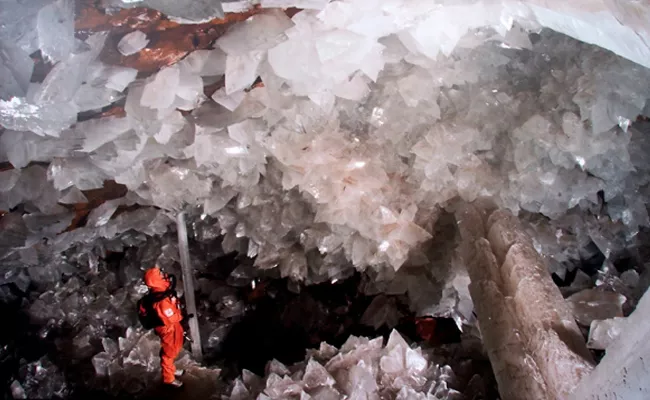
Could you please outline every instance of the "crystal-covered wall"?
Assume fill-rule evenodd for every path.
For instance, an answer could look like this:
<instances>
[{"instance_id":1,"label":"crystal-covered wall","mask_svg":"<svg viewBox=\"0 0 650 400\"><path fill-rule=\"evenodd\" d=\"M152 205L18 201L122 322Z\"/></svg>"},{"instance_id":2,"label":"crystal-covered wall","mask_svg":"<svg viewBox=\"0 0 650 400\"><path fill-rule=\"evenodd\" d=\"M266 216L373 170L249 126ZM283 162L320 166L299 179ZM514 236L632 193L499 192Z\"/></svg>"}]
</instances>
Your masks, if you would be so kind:
<instances>
[{"instance_id":1,"label":"crystal-covered wall","mask_svg":"<svg viewBox=\"0 0 650 400\"><path fill-rule=\"evenodd\" d=\"M362 271L365 294L405 295L415 315L453 317L460 327L473 321L467 273L456 252L457 234L451 215L457 203L486 197L525 220L535 244L559 282L582 278L583 287L564 288L566 295L595 286L625 294L624 308L632 309L649 280L642 263L648 218L648 123L650 87L647 11L643 6L611 1L561 2L389 1L298 1L224 2L225 20L212 20L222 12L218 3L198 2L186 9L175 2L147 1L148 9L117 1L103 1L101 11L71 0L21 2L5 0L0 8L0 74L0 162L1 296L8 302L32 292L27 305L41 323L76 317L52 306L82 290L105 290L103 259L130 248L145 247L107 296L123 329L135 322L119 311L121 297L139 295L135 283L142 269L158 261L173 265L173 245L150 245L171 233L176 212L188 209L196 247L193 264L201 271L219 256L207 244L219 242L225 253L237 252L255 261L232 272L249 283L258 274L271 274L301 284L337 282ZM82 276L84 282L71 291L66 288ZM596 264L597 271L583 270L587 263ZM101 326L110 316L98 313Z\"/></svg>"}]
</instances>

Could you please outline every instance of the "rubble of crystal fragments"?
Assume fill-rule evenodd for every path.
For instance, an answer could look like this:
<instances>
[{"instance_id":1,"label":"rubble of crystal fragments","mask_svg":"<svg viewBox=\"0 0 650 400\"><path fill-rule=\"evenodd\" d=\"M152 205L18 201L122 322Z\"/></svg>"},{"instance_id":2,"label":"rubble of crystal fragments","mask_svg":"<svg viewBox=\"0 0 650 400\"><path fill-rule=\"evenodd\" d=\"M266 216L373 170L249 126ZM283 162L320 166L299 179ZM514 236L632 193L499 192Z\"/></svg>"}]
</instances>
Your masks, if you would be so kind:
<instances>
[{"instance_id":1,"label":"rubble of crystal fragments","mask_svg":"<svg viewBox=\"0 0 650 400\"><path fill-rule=\"evenodd\" d=\"M107 64L106 49L126 58L140 53L165 58L155 46L160 30L149 33L143 23L117 33L89 29L75 36L74 26L82 17L72 0L7 1L0 8L0 126L0 228L0 297L7 302L20 301L46 336L51 329L74 327L73 347L115 386L128 366L154 372L151 338L138 332L136 350L97 345L115 327L126 340L136 340L131 307L144 288L135 284L144 268L157 262L174 269L179 257L172 241L176 212L188 210L194 268L207 273L224 254L237 253L244 258L220 286L199 279L199 291L205 291L204 347L217 349L230 323L248 311L236 288L247 287L263 276L289 280L294 292L304 285L335 283L361 272L360 293L374 297L359 317L366 326L394 328L407 311L416 317L451 317L464 332L476 329L467 271L458 252L458 234L452 215L456 204L486 198L521 218L585 332L591 327L591 348L605 349L650 284L646 260L649 191L650 35L643 19L648 7L611 2L583 8L558 2L481 2L272 0L211 2L105 1L107 15L121 8L146 6L166 14L171 24L204 22L231 12L251 12L251 18L225 26L212 45L176 54L157 71ZM297 397L422 398L448 395L445 377L451 373L407 345L358 340L334 356L294 367L286 377L273 370L261 384L246 374L232 386L231 398L279 398L289 393ZM10 386L15 396L67 391L57 368L48 384L40 384L39 365L51 365L49 358L30 362ZM104 259L126 251L131 258L118 272L108 270ZM106 198L94 197L109 181L126 194ZM398 365L399 351L413 355L415 366ZM345 375L331 363L337 357L350 363ZM410 367L414 381L394 386ZM135 391L145 380L127 386Z\"/></svg>"}]
</instances>

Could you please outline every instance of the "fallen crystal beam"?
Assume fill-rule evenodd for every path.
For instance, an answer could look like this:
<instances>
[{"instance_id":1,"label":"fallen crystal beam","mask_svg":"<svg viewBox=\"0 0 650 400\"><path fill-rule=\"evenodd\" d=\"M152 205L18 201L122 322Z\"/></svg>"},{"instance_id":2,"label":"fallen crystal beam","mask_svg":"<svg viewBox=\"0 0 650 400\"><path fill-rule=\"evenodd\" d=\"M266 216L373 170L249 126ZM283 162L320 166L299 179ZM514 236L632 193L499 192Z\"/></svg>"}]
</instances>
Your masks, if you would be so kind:
<instances>
[{"instance_id":1,"label":"fallen crystal beam","mask_svg":"<svg viewBox=\"0 0 650 400\"><path fill-rule=\"evenodd\" d=\"M462 207L456 214L462 240L460 250L467 265L471 281L469 288L476 310L483 339L499 385L499 391L504 399L527 399L564 398L572 392L584 376L591 372L593 362L570 310L553 281L543 260L534 249L530 238L523 230L515 217L501 210L489 213L488 208L469 204Z\"/></svg>"},{"instance_id":2,"label":"fallen crystal beam","mask_svg":"<svg viewBox=\"0 0 650 400\"><path fill-rule=\"evenodd\" d=\"M177 228L178 234L179 250L183 275L184 295L188 315L193 313L193 318L189 319L189 327L191 340L191 349L193 357L197 362L201 362L203 357L202 352L200 334L197 316L197 312L195 300L194 281L193 271L189 251L187 229L185 218L185 212L180 212L177 216Z\"/></svg>"},{"instance_id":3,"label":"fallen crystal beam","mask_svg":"<svg viewBox=\"0 0 650 400\"><path fill-rule=\"evenodd\" d=\"M504 400L525 399L546 399L547 388L538 366L526 350L524 340L518 332L512 299L508 300L500 288L499 266L490 249L490 244L485 238L485 229L481 216L474 206L468 206L456 212L456 216L462 240L460 251L467 266L471 281L469 288L479 322L482 339L495 374L500 394Z\"/></svg>"}]
</instances>

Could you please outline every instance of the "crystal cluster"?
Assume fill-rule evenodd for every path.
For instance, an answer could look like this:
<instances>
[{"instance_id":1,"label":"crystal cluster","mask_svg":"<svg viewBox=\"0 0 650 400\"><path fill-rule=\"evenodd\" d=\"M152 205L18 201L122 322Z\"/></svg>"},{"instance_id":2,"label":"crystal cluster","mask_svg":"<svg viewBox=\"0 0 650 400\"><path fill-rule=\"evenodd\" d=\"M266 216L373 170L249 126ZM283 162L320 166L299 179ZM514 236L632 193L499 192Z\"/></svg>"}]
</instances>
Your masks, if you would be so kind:
<instances>
[{"instance_id":1,"label":"crystal cluster","mask_svg":"<svg viewBox=\"0 0 650 400\"><path fill-rule=\"evenodd\" d=\"M456 377L448 365L439 365L429 360L427 355L419 348L411 348L397 331L393 331L385 345L382 338L371 339L352 336L338 349L325 343L317 350L309 350L306 362L287 367L275 359L267 365L265 378L261 378L245 370L242 376L234 381L229 398L233 400L255 398L262 400L291 398L312 399L378 399L382 398L415 399L462 398L461 393L452 388L455 383Z\"/></svg>"},{"instance_id":2,"label":"crystal cluster","mask_svg":"<svg viewBox=\"0 0 650 400\"><path fill-rule=\"evenodd\" d=\"M39 398L66 398L70 393L63 371L46 356L40 359L22 366L20 374L24 384L14 380L11 385L11 392L14 399Z\"/></svg>"},{"instance_id":3,"label":"crystal cluster","mask_svg":"<svg viewBox=\"0 0 650 400\"><path fill-rule=\"evenodd\" d=\"M159 339L152 331L144 332L140 329L129 328L124 337L119 337L117 341L107 338L102 339L103 351L93 356L92 361L96 376L108 380L111 391L118 393L122 390L134 395L143 392L159 378L160 370L160 344ZM186 368L192 364L186 351L182 352L176 364L180 368Z\"/></svg>"},{"instance_id":4,"label":"crystal cluster","mask_svg":"<svg viewBox=\"0 0 650 400\"><path fill-rule=\"evenodd\" d=\"M310 282L341 275L326 265L348 259L348 268L385 270L415 263L413 253L433 236L426 211L447 206L458 198L468 201L487 195L514 212L523 210L557 219L573 208L588 212L599 204L598 192L603 191L610 219L623 222L628 235L649 222L644 205L644 136L630 126L650 96L649 70L611 53L546 30L532 39L525 32L531 21L502 25L499 7L486 4L474 18L459 17L469 6L399 5L399 0L376 7L359 0L314 5L290 18L279 10L266 10L231 28L216 41L214 50L201 50L145 79L137 80L129 69L107 66L96 60L106 37L100 32L74 44L64 56L41 40L38 46L58 62L42 83L33 83L25 96L2 101L1 112L5 158L18 168L32 161L50 162L47 177L62 200L69 191L99 188L104 180L113 179L129 188L128 203L174 211L189 205L203 205L206 214L216 217L230 247L256 257L259 268L283 268L283 275ZM77 112L101 108L120 99L126 87L126 116L93 119L75 124ZM123 38L118 47L130 54L146 43L136 30ZM325 262L317 271L302 255L316 248ZM202 88L225 74L225 86L208 98ZM56 32L65 37L68 13L57 20ZM18 173L8 172L2 192L10 191ZM61 15L69 12L66 1L49 4ZM42 18L38 12L37 24L55 23ZM23 194L9 204L28 200ZM259 77L264 85L253 85Z\"/></svg>"}]
</instances>

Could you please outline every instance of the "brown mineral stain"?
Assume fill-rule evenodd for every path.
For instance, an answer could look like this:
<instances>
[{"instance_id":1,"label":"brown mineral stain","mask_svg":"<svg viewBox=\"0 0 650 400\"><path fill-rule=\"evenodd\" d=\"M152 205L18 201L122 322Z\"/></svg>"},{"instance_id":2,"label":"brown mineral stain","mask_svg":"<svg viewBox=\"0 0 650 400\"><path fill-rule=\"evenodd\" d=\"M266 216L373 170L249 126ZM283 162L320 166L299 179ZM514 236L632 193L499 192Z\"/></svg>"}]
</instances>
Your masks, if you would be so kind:
<instances>
[{"instance_id":1,"label":"brown mineral stain","mask_svg":"<svg viewBox=\"0 0 650 400\"><path fill-rule=\"evenodd\" d=\"M119 117L121 118L126 117L126 112L123 106L114 106L103 112L98 116L99 118L108 117Z\"/></svg>"},{"instance_id":2,"label":"brown mineral stain","mask_svg":"<svg viewBox=\"0 0 650 400\"><path fill-rule=\"evenodd\" d=\"M86 0L78 12L75 25L77 36L83 39L93 33L103 31L110 31L106 44L100 56L100 60L108 64L125 66L134 68L147 75L156 71L163 67L177 62L193 50L210 48L213 42L224 33L232 24L246 19L260 11L257 7L243 13L227 13L223 19L214 19L205 23L189 25L184 25L171 21L158 11L145 8L122 9L112 14L96 8L92 2ZM146 34L149 42L146 48L135 54L127 56L121 55L117 49L117 44L124 35L138 29Z\"/></svg>"},{"instance_id":3,"label":"brown mineral stain","mask_svg":"<svg viewBox=\"0 0 650 400\"><path fill-rule=\"evenodd\" d=\"M86 218L90 212L108 200L116 199L125 196L127 192L127 187L112 180L104 181L103 187L99 189L87 190L89 191L82 191L88 200L88 203L78 203L65 207L71 207L76 214L71 223L65 231L70 231L82 226L85 222Z\"/></svg>"}]
</instances>

